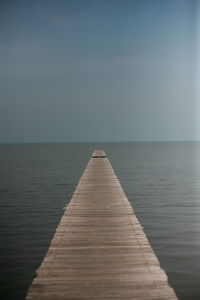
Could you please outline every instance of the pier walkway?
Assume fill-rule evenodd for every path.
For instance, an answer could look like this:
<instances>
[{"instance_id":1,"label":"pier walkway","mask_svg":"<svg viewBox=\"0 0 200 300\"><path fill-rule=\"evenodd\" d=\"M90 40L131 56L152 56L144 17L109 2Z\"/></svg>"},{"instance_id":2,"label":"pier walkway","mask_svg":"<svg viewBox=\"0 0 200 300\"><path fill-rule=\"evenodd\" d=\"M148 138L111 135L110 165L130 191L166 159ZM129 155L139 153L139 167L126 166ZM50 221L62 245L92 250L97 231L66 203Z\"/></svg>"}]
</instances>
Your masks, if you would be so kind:
<instances>
[{"instance_id":1,"label":"pier walkway","mask_svg":"<svg viewBox=\"0 0 200 300\"><path fill-rule=\"evenodd\" d=\"M169 286L165 272L161 269L158 261L141 227L104 151L97 150L93 154L80 180L71 200L67 206L55 233L45 257L28 291L26 300L68 300L82 299L99 300L129 299L138 300L173 300L177 299L173 289Z\"/></svg>"}]
</instances>

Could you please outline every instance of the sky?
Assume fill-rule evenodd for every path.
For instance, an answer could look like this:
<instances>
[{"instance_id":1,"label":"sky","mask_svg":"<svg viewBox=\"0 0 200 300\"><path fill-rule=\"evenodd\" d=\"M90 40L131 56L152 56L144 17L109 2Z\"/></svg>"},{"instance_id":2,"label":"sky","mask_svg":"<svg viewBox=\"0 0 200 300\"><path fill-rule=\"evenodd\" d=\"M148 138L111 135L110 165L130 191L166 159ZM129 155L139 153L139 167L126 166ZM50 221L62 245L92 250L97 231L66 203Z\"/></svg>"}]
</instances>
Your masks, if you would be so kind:
<instances>
[{"instance_id":1,"label":"sky","mask_svg":"<svg viewBox=\"0 0 200 300\"><path fill-rule=\"evenodd\" d=\"M199 59L200 47L199 31L200 25L198 16L200 11L200 2L196 0L86 0L0 0L0 143L59 142L141 141L200 140L200 102L199 98L200 90L198 83L200 76L200 63Z\"/></svg>"}]
</instances>

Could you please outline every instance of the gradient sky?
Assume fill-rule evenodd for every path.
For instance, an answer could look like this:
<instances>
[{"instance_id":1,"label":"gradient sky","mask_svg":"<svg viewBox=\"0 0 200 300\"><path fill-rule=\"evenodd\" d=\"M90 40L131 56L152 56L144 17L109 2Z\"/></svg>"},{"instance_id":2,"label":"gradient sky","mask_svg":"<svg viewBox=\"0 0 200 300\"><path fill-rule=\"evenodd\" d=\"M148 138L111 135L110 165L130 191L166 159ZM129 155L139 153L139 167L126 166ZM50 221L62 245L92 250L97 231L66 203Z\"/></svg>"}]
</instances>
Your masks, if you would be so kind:
<instances>
[{"instance_id":1,"label":"gradient sky","mask_svg":"<svg viewBox=\"0 0 200 300\"><path fill-rule=\"evenodd\" d=\"M145 141L168 140L200 140L200 104L198 98L198 89L199 67L198 53L200 43L198 36L199 18L198 20L199 1L191 0L140 0L134 1L120 0L80 0L63 1L47 0L0 0L0 142L42 142L105 141Z\"/></svg>"}]
</instances>

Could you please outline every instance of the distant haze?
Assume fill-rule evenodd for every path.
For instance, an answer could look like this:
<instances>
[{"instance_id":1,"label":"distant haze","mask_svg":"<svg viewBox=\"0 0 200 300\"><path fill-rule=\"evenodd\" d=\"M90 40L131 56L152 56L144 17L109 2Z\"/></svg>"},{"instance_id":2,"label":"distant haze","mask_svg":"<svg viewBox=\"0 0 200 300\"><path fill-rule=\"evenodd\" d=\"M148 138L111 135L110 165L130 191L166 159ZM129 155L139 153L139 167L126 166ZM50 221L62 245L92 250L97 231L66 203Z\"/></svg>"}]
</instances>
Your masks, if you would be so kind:
<instances>
[{"instance_id":1,"label":"distant haze","mask_svg":"<svg viewBox=\"0 0 200 300\"><path fill-rule=\"evenodd\" d=\"M200 64L198 54L200 50L199 33L199 2L194 0L145 0L131 1L121 0L61 1L45 0L1 0L0 5L0 142L72 142L103 141L145 141L168 140L200 140L200 105L198 85L200 75L199 68Z\"/></svg>"}]
</instances>

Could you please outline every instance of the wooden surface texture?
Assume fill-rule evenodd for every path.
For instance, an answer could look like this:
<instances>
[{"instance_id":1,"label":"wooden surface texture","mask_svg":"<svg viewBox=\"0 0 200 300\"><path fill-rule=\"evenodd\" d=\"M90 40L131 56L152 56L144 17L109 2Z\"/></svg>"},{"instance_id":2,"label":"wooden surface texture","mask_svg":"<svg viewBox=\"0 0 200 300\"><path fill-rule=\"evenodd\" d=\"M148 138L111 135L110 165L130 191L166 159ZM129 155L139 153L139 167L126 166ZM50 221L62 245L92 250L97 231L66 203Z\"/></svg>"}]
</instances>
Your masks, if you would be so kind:
<instances>
[{"instance_id":1,"label":"wooden surface texture","mask_svg":"<svg viewBox=\"0 0 200 300\"><path fill-rule=\"evenodd\" d=\"M119 299L124 300L128 299L143 300L173 300L177 298L173 290L168 283L166 274L162 269L146 237L120 184L104 151L97 150L92 156L80 180L71 200L67 206L58 226L45 257L37 271L37 275L30 286L26 300L56 300L95 299L110 300Z\"/></svg>"}]
</instances>

